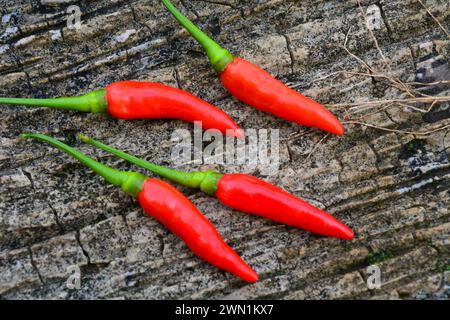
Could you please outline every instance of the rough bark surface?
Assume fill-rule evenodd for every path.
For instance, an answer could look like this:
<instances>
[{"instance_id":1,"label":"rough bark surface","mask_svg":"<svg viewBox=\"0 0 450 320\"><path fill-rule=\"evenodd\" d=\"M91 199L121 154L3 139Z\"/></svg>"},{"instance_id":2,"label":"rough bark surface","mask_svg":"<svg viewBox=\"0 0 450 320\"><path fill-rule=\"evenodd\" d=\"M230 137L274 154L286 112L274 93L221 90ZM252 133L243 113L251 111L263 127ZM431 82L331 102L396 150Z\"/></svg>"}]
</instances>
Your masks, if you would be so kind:
<instances>
[{"instance_id":1,"label":"rough bark surface","mask_svg":"<svg viewBox=\"0 0 450 320\"><path fill-rule=\"evenodd\" d=\"M252 172L325 209L355 229L356 239L350 242L324 238L225 208L215 199L188 189L182 189L216 226L228 243L261 275L261 281L250 286L196 258L182 242L155 221L145 216L135 201L65 155L47 145L19 140L18 135L24 131L47 133L64 140L108 164L121 168L136 168L76 141L75 136L79 131L157 163L171 165L171 134L178 128L192 129L192 125L176 121L118 121L107 116L46 109L2 106L0 116L0 297L5 299L26 298L76 299L87 298L161 299L188 298L272 298L291 299L316 298L449 298L450 190L450 127L449 102L436 102L427 114L400 104L341 106L345 103L410 98L406 93L378 74L360 75L368 70L355 55L379 72L406 83L448 81L431 86L413 85L421 94L448 96L450 40L443 29L449 30L450 8L447 0L279 1L175 1L176 5L230 51L257 63L298 90L330 107L342 119L355 119L393 132L347 122L345 137L339 138L290 124L237 102L224 90L200 48L163 8L159 0L75 1L0 0L0 96L49 97L80 94L123 79L154 80L183 88L225 109L243 128L278 128L281 133L281 169L268 177L256 170ZM81 7L82 29L68 29L66 9L72 4ZM366 283L370 264L381 267L382 288L370 290ZM66 283L75 265L82 273L80 289L70 290ZM246 168L218 166L217 170L238 172ZM206 166L188 164L181 169L200 169ZM426 109L431 105L415 104L411 106Z\"/></svg>"}]
</instances>

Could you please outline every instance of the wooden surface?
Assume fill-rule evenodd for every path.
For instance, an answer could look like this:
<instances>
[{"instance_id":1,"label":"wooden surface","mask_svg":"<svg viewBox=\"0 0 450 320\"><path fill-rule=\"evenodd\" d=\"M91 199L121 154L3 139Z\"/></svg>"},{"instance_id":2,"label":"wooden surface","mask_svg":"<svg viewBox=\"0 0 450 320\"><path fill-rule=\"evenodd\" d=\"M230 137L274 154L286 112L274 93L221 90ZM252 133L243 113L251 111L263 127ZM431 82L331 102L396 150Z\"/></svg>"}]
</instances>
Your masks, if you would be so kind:
<instances>
[{"instance_id":1,"label":"wooden surface","mask_svg":"<svg viewBox=\"0 0 450 320\"><path fill-rule=\"evenodd\" d=\"M199 47L157 1L130 0L102 1L52 1L0 0L0 96L49 97L86 93L118 80L132 79L158 81L185 89L222 108L244 128L280 128L280 170L269 176L262 176L259 170L249 172L276 184L326 210L354 228L357 237L351 242L324 238L225 208L215 199L192 190L182 189L216 226L225 239L261 276L260 283L248 285L196 258L181 241L141 211L136 202L64 154L43 144L17 138L22 131L49 133L120 169L136 168L78 142L75 134L82 132L157 163L171 165L172 133L179 128L192 130L192 125L178 121L118 121L107 116L45 109L0 106L0 298L44 298L67 299L99 298L150 299L266 298L287 299L320 298L332 299L349 298L449 298L450 188L450 164L449 51L450 2L444 0L312 1L174 1L179 8L234 54L257 63L285 82L327 106L345 122L346 134L342 139L282 121L236 101L224 90ZM82 26L79 30L66 28L68 6L80 5ZM382 287L371 291L366 284L370 264L381 268ZM66 284L73 266L81 268L81 289L69 290ZM217 166L218 171L239 172L246 168ZM382 104L369 101L410 99ZM180 169L200 169L206 166L185 166ZM435 98L415 102L427 95ZM414 82L438 83L431 86Z\"/></svg>"}]
</instances>

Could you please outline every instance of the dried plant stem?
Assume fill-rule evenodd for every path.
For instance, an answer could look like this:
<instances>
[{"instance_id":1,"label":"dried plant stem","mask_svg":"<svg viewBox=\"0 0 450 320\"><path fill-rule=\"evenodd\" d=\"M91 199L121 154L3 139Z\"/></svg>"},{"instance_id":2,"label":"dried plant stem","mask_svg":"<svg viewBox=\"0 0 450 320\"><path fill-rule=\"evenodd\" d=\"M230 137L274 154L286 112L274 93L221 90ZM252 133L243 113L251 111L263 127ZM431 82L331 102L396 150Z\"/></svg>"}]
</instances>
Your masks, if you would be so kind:
<instances>
[{"instance_id":1,"label":"dried plant stem","mask_svg":"<svg viewBox=\"0 0 450 320\"><path fill-rule=\"evenodd\" d=\"M351 103L343 103L339 104L325 105L334 108L349 107L359 106L376 105L380 105L392 103L430 103L445 102L450 101L450 96L430 96L428 97L420 97L410 98L400 99L402 98L396 99L380 100L370 101Z\"/></svg>"},{"instance_id":2,"label":"dried plant stem","mask_svg":"<svg viewBox=\"0 0 450 320\"><path fill-rule=\"evenodd\" d=\"M305 161L308 161L309 159L312 155L317 149L320 145L321 144L328 138L330 134L328 133L320 139L315 145L311 151L306 158Z\"/></svg>"},{"instance_id":3,"label":"dried plant stem","mask_svg":"<svg viewBox=\"0 0 450 320\"><path fill-rule=\"evenodd\" d=\"M383 74L377 73L372 73L374 74L369 73L353 71L344 70L340 70L314 79L309 82L301 83L294 83L288 86L294 89L301 86L308 86L314 83L319 82L338 75L345 74L357 76L371 77L376 78L382 78L390 80L389 76ZM450 80L442 80L428 83L424 82L406 82L405 84L409 85L426 87L427 86L436 86L441 85L450 84Z\"/></svg>"},{"instance_id":4,"label":"dried plant stem","mask_svg":"<svg viewBox=\"0 0 450 320\"><path fill-rule=\"evenodd\" d=\"M446 29L440 22L431 12L425 5L422 1L423 0L417 0L421 5L427 12L431 17L439 26L449 39L450 39L450 35L448 31Z\"/></svg>"},{"instance_id":5,"label":"dried plant stem","mask_svg":"<svg viewBox=\"0 0 450 320\"><path fill-rule=\"evenodd\" d=\"M355 121L351 120L349 121L343 122L343 124L353 124L360 125L368 127L385 131L397 133L414 135L423 136L430 135L430 134L450 128L450 124L444 125L435 129L434 129L427 131L422 132L418 131L408 131L395 129L391 129L359 121Z\"/></svg>"},{"instance_id":6,"label":"dried plant stem","mask_svg":"<svg viewBox=\"0 0 450 320\"><path fill-rule=\"evenodd\" d=\"M391 66L389 62L386 58L384 54L379 45L378 41L373 32L371 28L369 27L368 22L368 18L365 11L363 9L361 5L360 0L357 0L359 9L360 9L361 13L363 16L366 23L366 26L370 34L379 53L382 58L383 62L385 65L387 69L389 69L390 72L393 73Z\"/></svg>"}]
</instances>

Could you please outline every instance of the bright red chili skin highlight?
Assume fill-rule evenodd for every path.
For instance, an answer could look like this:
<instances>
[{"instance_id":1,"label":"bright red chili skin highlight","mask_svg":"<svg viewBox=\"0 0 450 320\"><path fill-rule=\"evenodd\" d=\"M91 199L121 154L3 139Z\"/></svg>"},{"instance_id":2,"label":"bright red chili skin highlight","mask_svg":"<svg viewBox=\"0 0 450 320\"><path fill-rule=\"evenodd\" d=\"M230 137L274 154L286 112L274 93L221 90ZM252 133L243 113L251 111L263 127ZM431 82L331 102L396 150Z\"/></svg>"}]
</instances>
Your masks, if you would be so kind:
<instances>
[{"instance_id":1,"label":"bright red chili skin highlight","mask_svg":"<svg viewBox=\"0 0 450 320\"><path fill-rule=\"evenodd\" d=\"M248 282L254 283L258 280L257 274L226 244L213 226L183 194L173 187L165 182L155 179L147 179L144 183L142 190L137 197L140 204L148 215L156 219L184 241L187 245L196 255L217 267L233 274Z\"/></svg>"},{"instance_id":2,"label":"bright red chili skin highlight","mask_svg":"<svg viewBox=\"0 0 450 320\"><path fill-rule=\"evenodd\" d=\"M296 227L321 235L345 239L350 240L354 238L354 234L352 230L329 214L315 207L283 190L255 177L244 174L225 174L219 181L217 190L215 195L221 202L228 206L237 210L257 215L292 226Z\"/></svg>"},{"instance_id":3,"label":"bright red chili skin highlight","mask_svg":"<svg viewBox=\"0 0 450 320\"><path fill-rule=\"evenodd\" d=\"M158 83L133 81L116 82L106 87L107 112L113 116L120 119L159 119L163 118L184 120L188 122L201 121L203 129L216 129L225 134L230 130L228 134L239 138L243 137L243 132L239 127L225 112L214 106L185 91Z\"/></svg>"},{"instance_id":4,"label":"bright red chili skin highlight","mask_svg":"<svg viewBox=\"0 0 450 320\"><path fill-rule=\"evenodd\" d=\"M290 88L259 67L245 60L235 57L233 61L227 65L224 71L220 74L220 78L223 84L232 95L245 103L258 109L275 115L286 120L302 125L321 129L334 134L340 135L344 135L344 129L342 125L331 112L318 103Z\"/></svg>"}]
</instances>

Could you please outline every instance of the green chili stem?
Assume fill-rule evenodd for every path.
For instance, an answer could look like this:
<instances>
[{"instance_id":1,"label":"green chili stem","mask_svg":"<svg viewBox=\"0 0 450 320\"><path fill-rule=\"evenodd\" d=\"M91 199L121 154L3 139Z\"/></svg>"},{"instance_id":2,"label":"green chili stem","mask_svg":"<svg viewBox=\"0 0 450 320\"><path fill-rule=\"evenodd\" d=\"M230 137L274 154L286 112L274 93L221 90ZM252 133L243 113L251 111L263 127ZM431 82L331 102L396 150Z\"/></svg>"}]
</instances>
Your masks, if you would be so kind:
<instances>
[{"instance_id":1,"label":"green chili stem","mask_svg":"<svg viewBox=\"0 0 450 320\"><path fill-rule=\"evenodd\" d=\"M161 166L155 164L136 157L102 143L84 135L78 135L79 139L84 142L117 156L129 162L146 169L156 174L169 180L188 187L195 188L199 188L207 194L214 195L217 189L217 184L222 175L216 172L211 171L201 172L187 172L171 169Z\"/></svg>"},{"instance_id":2,"label":"green chili stem","mask_svg":"<svg viewBox=\"0 0 450 320\"><path fill-rule=\"evenodd\" d=\"M107 109L107 102L105 96L107 90L101 89L80 96L72 97L49 98L45 99L12 98L0 98L0 104L19 105L54 108L59 109L65 109L96 113L104 113Z\"/></svg>"},{"instance_id":3,"label":"green chili stem","mask_svg":"<svg viewBox=\"0 0 450 320\"><path fill-rule=\"evenodd\" d=\"M121 171L114 169L94 160L77 150L57 140L42 134L24 133L20 136L26 139L31 138L38 139L48 143L49 144L66 153L78 160L83 164L88 167L101 176L108 182L116 186L121 187L126 192L134 196L136 196L141 191L143 183L147 178L139 173L133 172Z\"/></svg>"},{"instance_id":4,"label":"green chili stem","mask_svg":"<svg viewBox=\"0 0 450 320\"><path fill-rule=\"evenodd\" d=\"M223 72L228 64L232 62L234 58L231 53L226 50L209 37L186 17L168 0L162 0L163 4L165 5L168 10L175 18L194 38L198 42L199 42L206 52L211 63L214 69L218 72Z\"/></svg>"}]
</instances>

